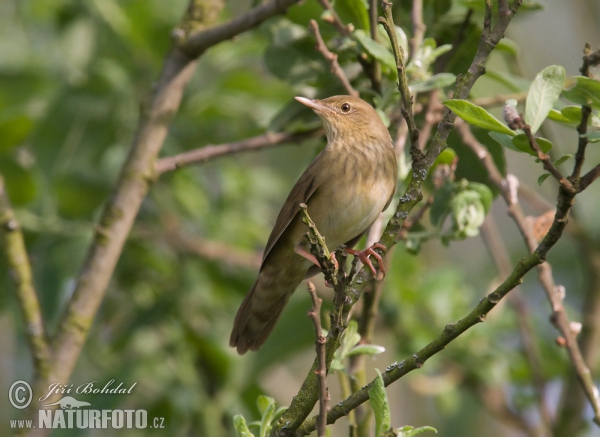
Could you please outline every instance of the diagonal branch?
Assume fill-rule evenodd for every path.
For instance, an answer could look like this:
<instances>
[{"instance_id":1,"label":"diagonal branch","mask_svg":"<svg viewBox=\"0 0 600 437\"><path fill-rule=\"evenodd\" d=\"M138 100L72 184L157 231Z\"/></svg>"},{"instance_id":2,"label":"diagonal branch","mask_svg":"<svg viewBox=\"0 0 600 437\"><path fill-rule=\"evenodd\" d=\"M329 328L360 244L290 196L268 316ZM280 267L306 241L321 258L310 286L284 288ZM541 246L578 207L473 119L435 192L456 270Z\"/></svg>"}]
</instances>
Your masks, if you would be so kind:
<instances>
[{"instance_id":1,"label":"diagonal branch","mask_svg":"<svg viewBox=\"0 0 600 437\"><path fill-rule=\"evenodd\" d=\"M322 128L300 133L292 133L282 132L278 133L268 132L265 134L243 140L217 145L209 145L173 156L161 158L156 162L155 169L155 175L159 176L166 172L173 171L186 166L196 164L200 164L216 158L240 152L253 151L276 146L287 143L294 143L301 142L307 139L322 136L324 132Z\"/></svg>"},{"instance_id":2,"label":"diagonal branch","mask_svg":"<svg viewBox=\"0 0 600 437\"><path fill-rule=\"evenodd\" d=\"M16 218L9 201L2 176L0 176L0 235L3 234L4 248L16 287L16 294L24 319L26 327L26 336L33 359L35 372L39 375L46 375L48 371L49 347L40 306L33 282L31 267L20 225Z\"/></svg>"},{"instance_id":3,"label":"diagonal branch","mask_svg":"<svg viewBox=\"0 0 600 437\"><path fill-rule=\"evenodd\" d=\"M337 55L328 50L320 34L318 25L315 20L310 20L309 29L314 36L317 42L317 49L329 63L331 71L339 80L348 94L355 97L359 97L359 93L353 88L343 70L340 66L337 60Z\"/></svg>"}]
</instances>

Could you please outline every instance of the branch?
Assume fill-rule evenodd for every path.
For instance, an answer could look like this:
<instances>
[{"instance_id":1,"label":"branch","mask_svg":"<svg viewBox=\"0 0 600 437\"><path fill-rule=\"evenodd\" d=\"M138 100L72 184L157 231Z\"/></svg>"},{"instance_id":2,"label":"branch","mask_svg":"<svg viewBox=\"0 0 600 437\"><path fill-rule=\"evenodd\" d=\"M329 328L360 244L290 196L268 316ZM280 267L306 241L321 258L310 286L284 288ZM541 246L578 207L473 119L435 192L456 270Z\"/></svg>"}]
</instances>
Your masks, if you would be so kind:
<instances>
[{"instance_id":1,"label":"branch","mask_svg":"<svg viewBox=\"0 0 600 437\"><path fill-rule=\"evenodd\" d=\"M315 346L318 363L317 369L314 371L318 378L320 391L319 398L319 412L317 424L317 431L318 437L323 437L326 435L327 417L327 407L329 395L327 385L326 342L326 337L323 336L320 318L322 299L318 298L316 293L314 284L308 280L308 292L310 293L313 305L308 315L314 323L316 337Z\"/></svg>"},{"instance_id":2,"label":"branch","mask_svg":"<svg viewBox=\"0 0 600 437\"><path fill-rule=\"evenodd\" d=\"M246 31L256 27L266 20L277 15L284 14L289 7L300 1L298 0L274 0L270 2L257 7L242 15L233 19L226 23L191 33L187 38L183 38L179 43L180 49L192 58L196 58L200 56L209 48L234 37ZM187 19L184 19L179 29L174 30L174 35L184 34L182 28L186 26ZM202 3L197 0L191 0L191 4ZM211 21L216 21L216 17L214 20L207 20L209 25ZM198 15L203 15L199 10Z\"/></svg>"},{"instance_id":3,"label":"branch","mask_svg":"<svg viewBox=\"0 0 600 437\"><path fill-rule=\"evenodd\" d=\"M580 191L584 190L592 183L597 179L600 177L600 164L597 164L597 165L581 178L579 187Z\"/></svg>"},{"instance_id":4,"label":"branch","mask_svg":"<svg viewBox=\"0 0 600 437\"><path fill-rule=\"evenodd\" d=\"M379 17L378 22L383 25L391 42L396 65L398 78L397 83L398 90L400 91L402 103L402 114L407 122L411 144L410 151L414 161L422 158L422 153L418 147L419 141L419 131L416 127L412 109L412 99L407 81L404 63L405 58L403 50L398 42L392 14L392 3L382 0L382 6L385 17Z\"/></svg>"},{"instance_id":5,"label":"branch","mask_svg":"<svg viewBox=\"0 0 600 437\"><path fill-rule=\"evenodd\" d=\"M569 190L564 185L560 186L557 210L552 225L539 245L528 225L522 210L511 190L511 183L508 177L503 179L486 149L472 136L464 135L464 130L469 127L460 129L463 136L463 141L472 148L485 165L491 180L498 187L508 206L508 213L515 222L524 239L529 251L533 254L537 253L541 254L544 261L549 247L555 243L562 233L562 229L566 226L568 214L577 192L576 187ZM598 396L598 391L594 384L577 343L564 307L553 278L550 265L543 261L538 267L539 280L551 305L552 313L551 320L566 342L566 347L571 361L581 384L595 412L595 420L600 426L600 400ZM560 228L560 233L556 230Z\"/></svg>"},{"instance_id":6,"label":"branch","mask_svg":"<svg viewBox=\"0 0 600 437\"><path fill-rule=\"evenodd\" d=\"M276 0L272 3L257 7L246 14L220 26L193 33L187 38L184 29L197 29L209 26L216 22L223 4L223 0L191 0L188 10L174 35L180 38L165 58L163 70L146 106L142 109L135 136L111 197L106 204L75 286L74 291L62 318L53 342L50 372L38 382L47 388L50 382L62 384L68 382L107 287L141 204L152 181L155 162L167 134L172 119L179 108L185 87L191 78L197 62L194 58L199 56L209 47L258 25L268 18L282 12L298 0ZM37 406L33 401L29 411L33 414Z\"/></svg>"},{"instance_id":7,"label":"branch","mask_svg":"<svg viewBox=\"0 0 600 437\"><path fill-rule=\"evenodd\" d=\"M297 133L290 133L284 132L276 133L268 132L265 134L243 140L217 145L209 145L173 156L159 159L156 163L154 173L159 176L166 172L175 170L190 165L203 163L212 159L241 152L253 151L265 148L272 147L287 143L292 143L301 142L307 139L318 137L323 135L324 129L320 128L312 131Z\"/></svg>"},{"instance_id":8,"label":"branch","mask_svg":"<svg viewBox=\"0 0 600 437\"><path fill-rule=\"evenodd\" d=\"M353 88L337 60L337 55L328 50L320 34L318 25L315 20L310 20L309 29L314 36L317 42L316 48L330 64L330 70L339 80L348 94L355 97L359 97L359 93Z\"/></svg>"},{"instance_id":9,"label":"branch","mask_svg":"<svg viewBox=\"0 0 600 437\"><path fill-rule=\"evenodd\" d=\"M412 5L411 17L412 21L413 31L413 36L411 39L411 56L414 58L416 54L420 47L421 47L426 29L426 26L423 21L423 0L413 0Z\"/></svg>"},{"instance_id":10,"label":"branch","mask_svg":"<svg viewBox=\"0 0 600 437\"><path fill-rule=\"evenodd\" d=\"M16 294L25 322L25 333L28 341L36 375L45 376L48 371L49 347L40 306L33 282L31 267L20 225L15 216L10 204L2 176L0 176L0 234L4 236L4 249L10 270L16 286Z\"/></svg>"},{"instance_id":11,"label":"branch","mask_svg":"<svg viewBox=\"0 0 600 437\"><path fill-rule=\"evenodd\" d=\"M574 188L570 181L563 176L552 163L549 156L542 151L531 131L530 127L518 114L516 109L508 105L504 107L504 118L510 128L514 130L519 129L523 130L528 139L530 147L536 154L538 158L543 164L544 169L548 171L565 189L572 191Z\"/></svg>"}]
</instances>

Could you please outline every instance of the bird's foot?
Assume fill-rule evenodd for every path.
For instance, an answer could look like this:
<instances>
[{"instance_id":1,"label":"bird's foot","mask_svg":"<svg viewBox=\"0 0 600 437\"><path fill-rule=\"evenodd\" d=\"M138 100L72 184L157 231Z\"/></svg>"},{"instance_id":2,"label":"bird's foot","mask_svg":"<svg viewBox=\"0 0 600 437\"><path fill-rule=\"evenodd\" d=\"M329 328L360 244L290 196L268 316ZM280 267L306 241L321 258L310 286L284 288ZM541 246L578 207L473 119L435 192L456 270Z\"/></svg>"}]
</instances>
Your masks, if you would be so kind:
<instances>
[{"instance_id":1,"label":"bird's foot","mask_svg":"<svg viewBox=\"0 0 600 437\"><path fill-rule=\"evenodd\" d=\"M381 279L385 278L385 269L382 257L373 249L380 249L385 252L387 249L385 246L379 243L376 243L368 248L362 251L347 248L345 249L347 253L357 257L364 265L368 266L374 278L377 279L377 272L368 256L373 256L377 260L379 267L381 274L382 272L383 278Z\"/></svg>"},{"instance_id":2,"label":"bird's foot","mask_svg":"<svg viewBox=\"0 0 600 437\"><path fill-rule=\"evenodd\" d=\"M299 244L294 247L294 250L297 254L310 261L322 270L323 268L314 255L306 251L300 244ZM339 268L339 264L335 256L335 253L331 252L330 255L330 261L334 264L336 272ZM334 288L332 284L326 280L325 285L330 288Z\"/></svg>"}]
</instances>

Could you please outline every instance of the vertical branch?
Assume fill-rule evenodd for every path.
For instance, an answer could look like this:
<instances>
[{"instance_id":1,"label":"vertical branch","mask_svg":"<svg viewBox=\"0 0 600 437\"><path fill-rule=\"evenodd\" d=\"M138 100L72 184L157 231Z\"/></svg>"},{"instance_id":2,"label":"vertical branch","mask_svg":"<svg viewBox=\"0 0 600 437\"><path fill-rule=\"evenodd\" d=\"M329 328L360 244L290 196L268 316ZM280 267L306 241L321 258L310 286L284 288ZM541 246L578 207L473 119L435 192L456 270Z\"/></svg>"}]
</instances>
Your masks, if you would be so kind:
<instances>
[{"instance_id":1,"label":"vertical branch","mask_svg":"<svg viewBox=\"0 0 600 437\"><path fill-rule=\"evenodd\" d=\"M401 95L402 105L402 114L408 124L409 136L411 143L411 154L414 160L422 159L422 153L418 147L419 139L419 131L415 125L412 107L413 102L410 93L406 76L404 63L405 59L404 53L402 48L398 42L392 14L392 3L383 0L382 4L384 17L379 17L378 22L383 25L391 42L396 64L398 78L397 85Z\"/></svg>"},{"instance_id":2,"label":"vertical branch","mask_svg":"<svg viewBox=\"0 0 600 437\"><path fill-rule=\"evenodd\" d=\"M320 321L322 300L317 296L314 284L308 280L308 292L310 293L313 305L308 314L314 324L316 337L315 346L318 364L315 373L317 376L319 384L319 414L317 422L317 431L318 437L323 437L326 435L327 417L327 408L329 395L327 385L326 343L326 338L322 335L321 319Z\"/></svg>"},{"instance_id":3,"label":"vertical branch","mask_svg":"<svg viewBox=\"0 0 600 437\"><path fill-rule=\"evenodd\" d=\"M25 323L25 332L33 359L33 363L36 375L45 376L48 370L49 347L42 317L40 306L33 282L31 268L22 232L10 204L3 179L0 175L0 232L4 237L4 248L16 287L16 295Z\"/></svg>"},{"instance_id":4,"label":"vertical branch","mask_svg":"<svg viewBox=\"0 0 600 437\"><path fill-rule=\"evenodd\" d=\"M414 58L420 47L421 47L426 29L426 26L423 21L423 0L413 0L412 5L412 9L411 16L413 28L413 36L411 40L411 57Z\"/></svg>"}]
</instances>

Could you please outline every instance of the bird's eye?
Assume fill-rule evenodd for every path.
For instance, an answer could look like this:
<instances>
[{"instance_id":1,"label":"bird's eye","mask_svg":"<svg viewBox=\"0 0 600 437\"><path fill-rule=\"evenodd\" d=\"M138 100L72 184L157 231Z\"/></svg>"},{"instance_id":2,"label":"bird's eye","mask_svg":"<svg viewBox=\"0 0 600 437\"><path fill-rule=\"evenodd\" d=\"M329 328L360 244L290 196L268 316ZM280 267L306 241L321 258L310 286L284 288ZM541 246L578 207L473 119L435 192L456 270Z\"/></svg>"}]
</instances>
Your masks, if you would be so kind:
<instances>
[{"instance_id":1,"label":"bird's eye","mask_svg":"<svg viewBox=\"0 0 600 437\"><path fill-rule=\"evenodd\" d=\"M346 113L350 111L351 108L350 105L351 104L345 103L341 105L341 108L342 112Z\"/></svg>"}]
</instances>

